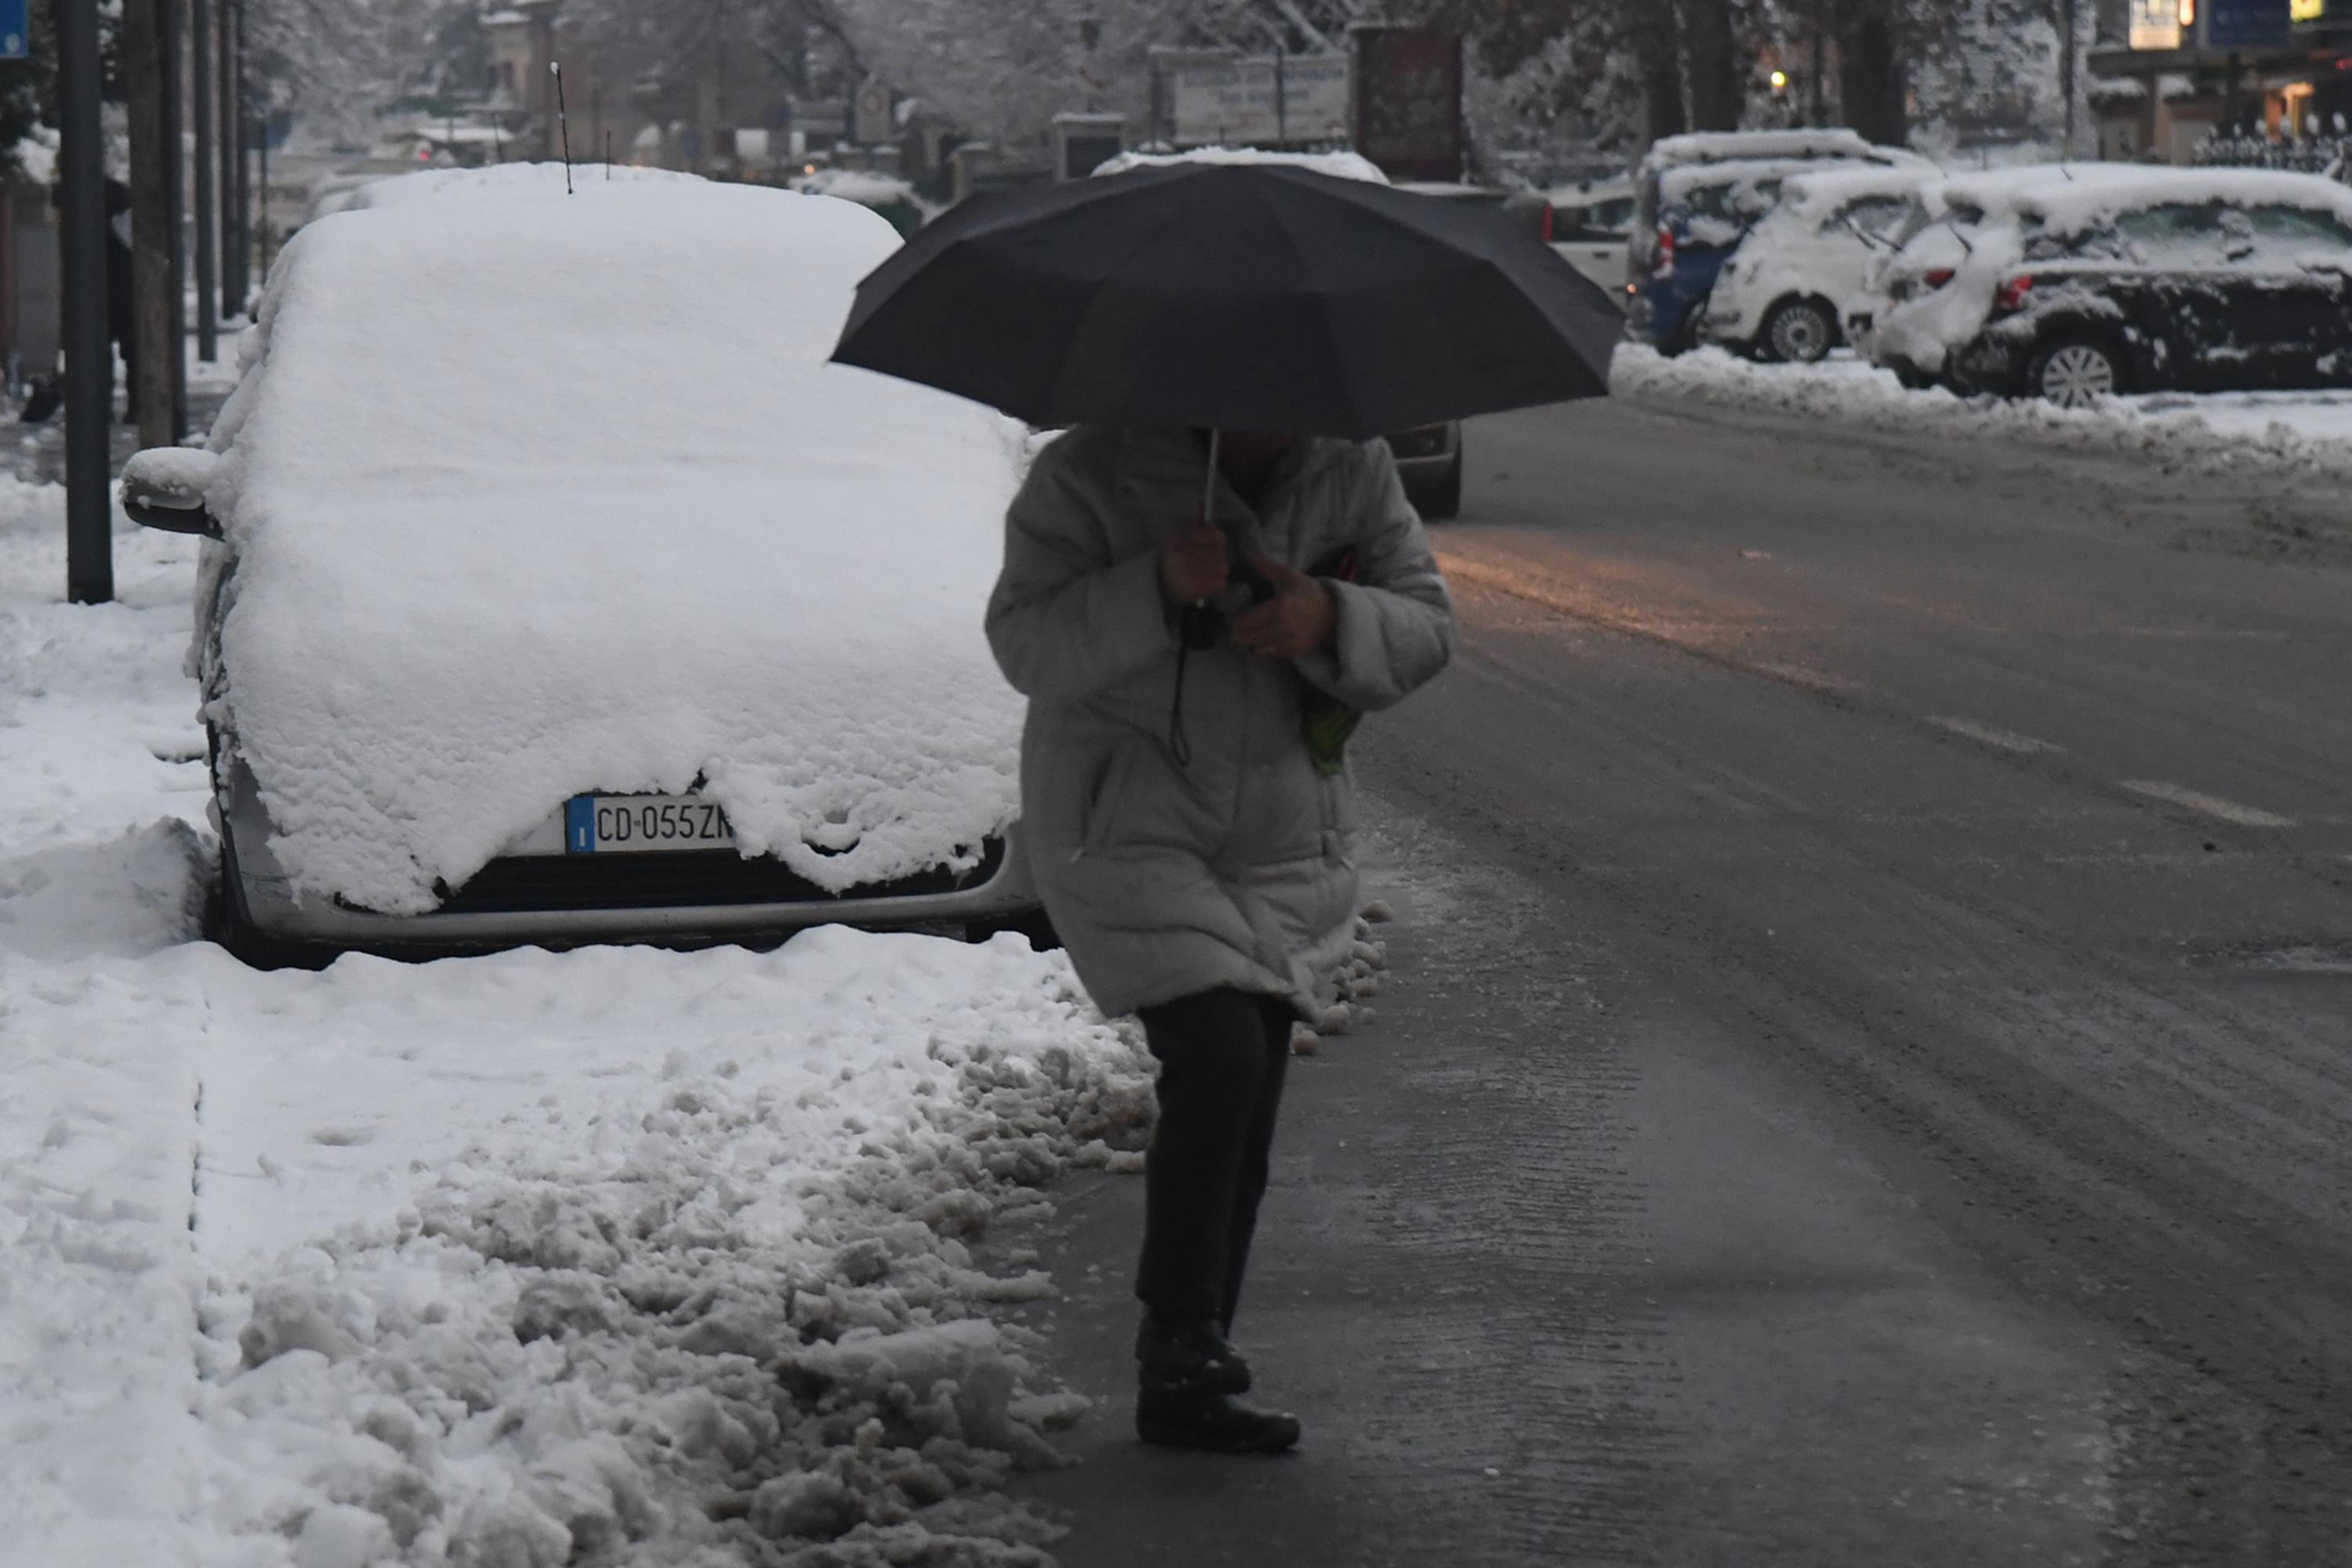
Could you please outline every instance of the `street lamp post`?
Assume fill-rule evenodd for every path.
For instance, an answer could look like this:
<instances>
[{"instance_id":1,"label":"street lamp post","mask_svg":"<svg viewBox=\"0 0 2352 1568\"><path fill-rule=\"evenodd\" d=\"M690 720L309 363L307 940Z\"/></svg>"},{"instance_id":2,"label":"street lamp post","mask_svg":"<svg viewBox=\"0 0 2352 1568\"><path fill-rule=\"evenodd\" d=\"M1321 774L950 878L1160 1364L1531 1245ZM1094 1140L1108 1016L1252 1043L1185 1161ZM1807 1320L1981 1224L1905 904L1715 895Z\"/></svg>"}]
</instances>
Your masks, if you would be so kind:
<instances>
[{"instance_id":1,"label":"street lamp post","mask_svg":"<svg viewBox=\"0 0 2352 1568\"><path fill-rule=\"evenodd\" d=\"M56 0L55 14L59 58L58 86L63 343L65 357L66 475L68 509L68 596L75 604L104 603L113 598L111 503L109 492L112 370L107 320L106 255L98 0Z\"/></svg>"},{"instance_id":2,"label":"street lamp post","mask_svg":"<svg viewBox=\"0 0 2352 1568\"><path fill-rule=\"evenodd\" d=\"M195 289L197 307L197 357L208 363L217 361L216 268L213 138L217 129L212 103L212 0L191 0L191 66L195 256Z\"/></svg>"}]
</instances>

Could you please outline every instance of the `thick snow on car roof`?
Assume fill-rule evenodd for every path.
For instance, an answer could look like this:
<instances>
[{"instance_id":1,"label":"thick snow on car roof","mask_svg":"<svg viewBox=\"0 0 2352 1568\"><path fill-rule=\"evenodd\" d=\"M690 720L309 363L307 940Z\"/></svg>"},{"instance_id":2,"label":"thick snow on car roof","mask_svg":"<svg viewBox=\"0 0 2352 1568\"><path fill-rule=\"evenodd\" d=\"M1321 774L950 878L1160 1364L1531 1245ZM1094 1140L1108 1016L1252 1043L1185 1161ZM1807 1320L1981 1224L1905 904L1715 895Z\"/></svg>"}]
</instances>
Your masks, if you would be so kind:
<instances>
[{"instance_id":1,"label":"thick snow on car roof","mask_svg":"<svg viewBox=\"0 0 2352 1568\"><path fill-rule=\"evenodd\" d=\"M1296 166L1335 177L1382 184L1390 183L1378 167L1359 154L1345 152L1307 153L1212 146L1169 153L1122 153L1093 170L1095 175L1109 175L1136 169L1189 163L1228 165L1264 164Z\"/></svg>"},{"instance_id":2,"label":"thick snow on car roof","mask_svg":"<svg viewBox=\"0 0 2352 1568\"><path fill-rule=\"evenodd\" d=\"M1775 158L1683 165L1668 169L1659 182L1660 203L1670 205L1688 199L1693 191L1718 186L1750 185L1768 181L1780 181L1802 172L1857 166L1843 163L1827 164L1812 160Z\"/></svg>"},{"instance_id":3,"label":"thick snow on car roof","mask_svg":"<svg viewBox=\"0 0 2352 1568\"><path fill-rule=\"evenodd\" d=\"M1917 191L1929 176L1914 168L1841 164L1833 167L1792 174L1785 179L1777 213L1786 215L1785 222L1801 222L1821 219L1849 202L1874 196L1907 196Z\"/></svg>"},{"instance_id":4,"label":"thick snow on car roof","mask_svg":"<svg viewBox=\"0 0 2352 1568\"><path fill-rule=\"evenodd\" d=\"M826 362L857 281L898 244L882 217L847 202L677 177L619 177L541 166L399 179L296 236L273 272L247 353L254 364L214 434L227 460L209 496L238 558L222 631L230 722L278 833L276 849L303 891L394 913L423 910L577 792L683 791L703 778L745 845L835 890L962 860L1014 816L1019 702L994 668L981 626L1024 445L1021 428L971 403Z\"/></svg>"},{"instance_id":5,"label":"thick snow on car roof","mask_svg":"<svg viewBox=\"0 0 2352 1568\"><path fill-rule=\"evenodd\" d=\"M1644 166L1654 171L1685 164L1771 158L1809 159L1870 156L1881 150L1848 128L1767 132L1699 132L1666 137L1654 143L1644 159Z\"/></svg>"},{"instance_id":6,"label":"thick snow on car roof","mask_svg":"<svg viewBox=\"0 0 2352 1568\"><path fill-rule=\"evenodd\" d=\"M2240 206L2291 206L2327 212L2352 222L2352 189L2317 175L2277 171L2214 168L2168 168L2107 164L2099 178L2059 183L2040 182L2014 197L2018 209L2056 233L2074 233L2108 222L2118 213L2157 204L2220 204Z\"/></svg>"}]
</instances>

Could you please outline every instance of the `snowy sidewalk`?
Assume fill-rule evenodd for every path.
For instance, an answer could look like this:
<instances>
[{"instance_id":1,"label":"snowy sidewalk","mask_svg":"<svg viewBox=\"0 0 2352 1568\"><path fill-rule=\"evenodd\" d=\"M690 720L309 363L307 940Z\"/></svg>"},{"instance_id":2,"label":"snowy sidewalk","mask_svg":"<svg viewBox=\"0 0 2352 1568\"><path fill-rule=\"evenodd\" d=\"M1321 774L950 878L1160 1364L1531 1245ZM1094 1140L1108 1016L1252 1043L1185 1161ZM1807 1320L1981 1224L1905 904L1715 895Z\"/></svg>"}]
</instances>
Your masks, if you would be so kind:
<instances>
[{"instance_id":1,"label":"snowy sidewalk","mask_svg":"<svg viewBox=\"0 0 2352 1568\"><path fill-rule=\"evenodd\" d=\"M194 542L125 529L117 535L119 604L64 605L62 500L52 487L0 487L0 1372L14 1391L0 1444L0 1563L39 1565L459 1563L1042 1563L1053 1531L1000 1492L1011 1468L1055 1462L1042 1429L1077 1412L1034 1371L1035 1336L986 1314L1052 1292L1043 1275L979 1270L964 1243L993 1219L1041 1205L1035 1185L1072 1164L1125 1166L1150 1112L1149 1064L1134 1035L1097 1016L1061 961L1007 938L987 945L823 930L772 952L535 951L416 966L349 958L323 973L255 973L193 937L213 854L194 690L178 668L189 625Z\"/></svg>"},{"instance_id":2,"label":"snowy sidewalk","mask_svg":"<svg viewBox=\"0 0 2352 1568\"><path fill-rule=\"evenodd\" d=\"M2073 450L2135 455L2165 467L2213 475L2239 474L2340 479L2352 476L2352 392L2163 394L2116 397L2095 410L2064 410L2042 402L1958 397L1945 389L1908 391L1890 373L1842 354L1816 365L1759 364L1710 347L1668 360L1644 345L1621 344L1612 368L1612 389L1615 395L1765 410L1884 432L2001 440Z\"/></svg>"}]
</instances>

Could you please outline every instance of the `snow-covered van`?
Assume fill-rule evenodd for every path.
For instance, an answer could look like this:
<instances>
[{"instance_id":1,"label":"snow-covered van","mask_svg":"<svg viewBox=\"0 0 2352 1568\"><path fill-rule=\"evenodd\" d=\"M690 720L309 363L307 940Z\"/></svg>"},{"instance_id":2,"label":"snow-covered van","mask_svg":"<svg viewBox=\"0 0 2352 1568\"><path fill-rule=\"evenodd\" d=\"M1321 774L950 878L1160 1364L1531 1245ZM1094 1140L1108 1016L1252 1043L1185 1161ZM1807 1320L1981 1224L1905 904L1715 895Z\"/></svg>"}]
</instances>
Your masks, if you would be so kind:
<instances>
[{"instance_id":1,"label":"snow-covered van","mask_svg":"<svg viewBox=\"0 0 2352 1568\"><path fill-rule=\"evenodd\" d=\"M827 362L856 283L900 243L882 217L847 202L623 167L567 185L560 166L512 164L383 181L297 236L272 271L239 384L204 449L141 453L124 472L125 506L147 524L206 534L191 673L201 680L223 869L219 930L231 946L262 957L750 937L823 923L983 928L1030 920L1036 905L1014 835L1022 702L998 674L981 627L1007 505L1024 471L1026 430L970 402Z\"/></svg>"},{"instance_id":2,"label":"snow-covered van","mask_svg":"<svg viewBox=\"0 0 2352 1568\"><path fill-rule=\"evenodd\" d=\"M1706 340L1761 359L1797 363L1815 363L1843 342L1845 319L1869 296L1865 279L1874 260L1892 248L1891 232L1902 222L1916 193L1930 176L1916 168L1864 164L1792 174L1782 181L1779 205L1756 225L1719 275L1709 296L1701 333Z\"/></svg>"}]
</instances>

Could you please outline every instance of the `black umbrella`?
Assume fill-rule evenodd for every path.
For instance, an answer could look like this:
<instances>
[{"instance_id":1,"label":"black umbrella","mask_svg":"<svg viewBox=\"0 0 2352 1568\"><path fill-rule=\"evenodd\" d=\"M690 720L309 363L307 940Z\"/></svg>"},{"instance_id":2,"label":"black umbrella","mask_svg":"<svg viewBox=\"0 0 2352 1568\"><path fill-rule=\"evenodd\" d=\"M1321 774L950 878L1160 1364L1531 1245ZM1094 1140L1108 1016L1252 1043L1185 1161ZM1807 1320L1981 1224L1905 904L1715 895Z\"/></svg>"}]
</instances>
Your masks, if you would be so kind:
<instances>
[{"instance_id":1,"label":"black umbrella","mask_svg":"<svg viewBox=\"0 0 2352 1568\"><path fill-rule=\"evenodd\" d=\"M1622 318L1612 301L1517 222L1476 204L1414 194L1284 164L1178 163L969 201L924 230L863 282L834 359L957 393L1043 426L1084 423L1278 431L1361 439L1483 413L1603 394Z\"/></svg>"}]
</instances>

